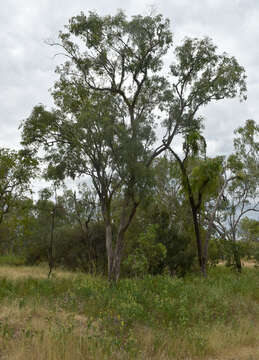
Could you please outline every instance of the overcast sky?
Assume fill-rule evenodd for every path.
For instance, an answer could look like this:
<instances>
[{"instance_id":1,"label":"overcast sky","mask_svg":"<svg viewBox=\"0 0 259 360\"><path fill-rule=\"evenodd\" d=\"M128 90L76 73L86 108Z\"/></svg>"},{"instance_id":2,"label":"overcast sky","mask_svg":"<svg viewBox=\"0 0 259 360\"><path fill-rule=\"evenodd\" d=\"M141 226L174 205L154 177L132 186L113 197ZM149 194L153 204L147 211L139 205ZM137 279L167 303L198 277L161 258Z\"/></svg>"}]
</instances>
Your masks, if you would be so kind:
<instances>
[{"instance_id":1,"label":"overcast sky","mask_svg":"<svg viewBox=\"0 0 259 360\"><path fill-rule=\"evenodd\" d=\"M244 123L246 119L251 118L258 122L259 114L259 0L162 0L158 1L134 0L123 1L113 0L6 0L1 3L0 16L0 42L1 46L0 69L0 147L18 148L20 139L20 134L18 127L22 119L28 117L34 105L41 103L51 106L51 97L49 91L53 84L55 78L54 71L58 60L54 56L55 50L44 43L46 39L56 39L59 31L68 23L68 19L81 11L86 12L94 10L103 15L108 14L115 14L118 9L122 9L130 16L136 14L147 14L150 5L154 6L157 11L170 19L175 44L179 44L185 36L197 37L210 36L221 52L225 51L230 55L235 56L241 65L245 67L247 73L248 95L248 100L242 104L237 100L230 100L208 106L204 112L207 119L205 124L206 128L205 133L208 144L208 151L210 155L228 154L232 148L233 130Z\"/></svg>"}]
</instances>

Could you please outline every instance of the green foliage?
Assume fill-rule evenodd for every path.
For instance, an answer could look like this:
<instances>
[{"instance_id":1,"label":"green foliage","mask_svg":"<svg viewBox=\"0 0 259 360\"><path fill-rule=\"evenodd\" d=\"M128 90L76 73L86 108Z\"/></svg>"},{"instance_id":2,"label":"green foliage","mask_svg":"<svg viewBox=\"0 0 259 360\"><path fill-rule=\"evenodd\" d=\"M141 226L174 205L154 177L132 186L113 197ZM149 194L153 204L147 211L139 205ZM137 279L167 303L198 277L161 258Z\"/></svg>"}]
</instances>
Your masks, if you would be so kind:
<instances>
[{"instance_id":1,"label":"green foliage","mask_svg":"<svg viewBox=\"0 0 259 360\"><path fill-rule=\"evenodd\" d=\"M106 273L107 262L106 260L105 237L105 228L103 223L94 222L89 225L89 230L88 235L85 239L82 235L81 230L78 226L72 228L68 226L64 226L56 231L55 236L54 250L55 258L55 264L71 270L78 270L90 273Z\"/></svg>"},{"instance_id":2,"label":"green foliage","mask_svg":"<svg viewBox=\"0 0 259 360\"><path fill-rule=\"evenodd\" d=\"M237 95L245 97L246 87L245 81L246 77L244 73L244 68L240 66L234 57L228 57L226 53L219 55L216 52L217 48L209 38L205 38L200 40L196 38L192 39L186 38L181 46L176 48L176 56L179 64L174 64L171 69L174 76L184 79L188 85L191 84L191 91L188 99L191 104L193 109L201 102L208 103L213 99L218 100L224 98L231 98ZM196 93L196 97L192 96Z\"/></svg>"},{"instance_id":3,"label":"green foliage","mask_svg":"<svg viewBox=\"0 0 259 360\"><path fill-rule=\"evenodd\" d=\"M217 195L219 188L220 181L222 172L223 157L219 156L220 157L201 159L195 159L190 161L190 168L189 181L197 204L199 200L199 196L201 196L203 201L203 205L205 201L212 197Z\"/></svg>"},{"instance_id":4,"label":"green foliage","mask_svg":"<svg viewBox=\"0 0 259 360\"><path fill-rule=\"evenodd\" d=\"M140 273L141 275L146 272L153 274L161 274L168 271L170 274L182 276L194 269L193 265L196 258L195 251L195 246L191 239L193 235L187 220L182 215L182 209L178 208L178 217L174 216L172 221L170 213L170 208L165 209L162 205L162 198L159 199L155 197L153 200L157 204L152 203L141 207L133 223L127 240L128 244L126 251L126 257L123 264L123 274L126 275ZM133 271L133 266L139 270ZM169 204L173 205L168 198ZM164 196L169 196L165 192ZM143 232L143 228L148 229Z\"/></svg>"},{"instance_id":5,"label":"green foliage","mask_svg":"<svg viewBox=\"0 0 259 360\"><path fill-rule=\"evenodd\" d=\"M239 230L240 232L241 237L243 241L254 242L258 242L259 244L259 221L255 219L247 218L249 217L244 217L240 222Z\"/></svg>"},{"instance_id":6,"label":"green foliage","mask_svg":"<svg viewBox=\"0 0 259 360\"><path fill-rule=\"evenodd\" d=\"M176 215L172 219L168 210L164 209L159 211L156 210L153 215L157 225L157 242L161 242L167 249L166 257L160 267L160 273L167 268L172 275L184 276L187 273L194 269L194 263L196 258L194 242L192 240L193 236L193 232L188 221L188 215L184 203L181 208L179 205ZM182 217L186 215L186 218Z\"/></svg>"},{"instance_id":7,"label":"green foliage","mask_svg":"<svg viewBox=\"0 0 259 360\"><path fill-rule=\"evenodd\" d=\"M214 237L216 238L212 238L209 243L209 248L208 265L211 267L215 267L220 261L224 261L226 258L227 253L224 244L225 246L225 242L222 239L218 238Z\"/></svg>"},{"instance_id":8,"label":"green foliage","mask_svg":"<svg viewBox=\"0 0 259 360\"><path fill-rule=\"evenodd\" d=\"M30 182L35 175L37 167L37 160L32 156L32 152L28 150L23 150L17 151L1 148L0 151L0 195L1 193L0 202L0 225L2 222L4 217L10 209L15 204L18 199L22 199L26 194L29 190L29 186Z\"/></svg>"},{"instance_id":9,"label":"green foliage","mask_svg":"<svg viewBox=\"0 0 259 360\"><path fill-rule=\"evenodd\" d=\"M124 262L124 267L127 272L132 275L143 275L149 273L155 273L160 264L164 262L167 252L166 248L163 244L156 241L157 233L156 229L156 225L150 225L145 232L140 233L135 244L134 245L136 248L134 252L130 254Z\"/></svg>"},{"instance_id":10,"label":"green foliage","mask_svg":"<svg viewBox=\"0 0 259 360\"><path fill-rule=\"evenodd\" d=\"M172 129L173 124L177 125L176 129L184 136L188 133L194 134L201 129L203 118L197 114L201 107L206 105L212 101L230 98L238 96L242 99L246 99L246 75L243 67L239 65L236 59L227 55L226 53L220 54L217 53L217 48L209 38L200 39L194 38L185 38L182 45L178 46L175 51L176 60L171 66L171 70L174 80L171 98L171 102L172 116L168 119L167 126ZM195 139L191 135L193 144Z\"/></svg>"},{"instance_id":11,"label":"green foliage","mask_svg":"<svg viewBox=\"0 0 259 360\"><path fill-rule=\"evenodd\" d=\"M5 265L16 266L25 265L25 258L18 256L14 254L6 254L8 255L4 255L0 256L0 265Z\"/></svg>"},{"instance_id":12,"label":"green foliage","mask_svg":"<svg viewBox=\"0 0 259 360\"><path fill-rule=\"evenodd\" d=\"M241 263L241 259L248 257L250 253L250 249L248 244L246 242L240 241L234 241L230 239L220 239L218 245L220 254L222 254L222 259L226 260L226 266L233 267L231 268L237 269L237 262L236 264L237 258Z\"/></svg>"},{"instance_id":13,"label":"green foliage","mask_svg":"<svg viewBox=\"0 0 259 360\"><path fill-rule=\"evenodd\" d=\"M149 263L147 258L144 253L140 249L136 249L134 253L128 255L128 256L123 262L123 268L126 273L130 275L137 276L142 276L148 273L149 267Z\"/></svg>"},{"instance_id":14,"label":"green foliage","mask_svg":"<svg viewBox=\"0 0 259 360\"><path fill-rule=\"evenodd\" d=\"M258 139L259 131L259 127L254 120L247 120L244 126L239 128L235 130L235 134L234 143L235 153L229 157L228 161L229 163L229 167L234 174L238 175L237 180L233 185L237 187L240 182L249 183L251 190L255 192L258 185L258 179L259 175L258 170L258 158L259 144Z\"/></svg>"},{"instance_id":15,"label":"green foliage","mask_svg":"<svg viewBox=\"0 0 259 360\"><path fill-rule=\"evenodd\" d=\"M31 240L31 238L35 224L35 219L33 215L33 202L31 198L24 198L16 200L5 216L3 223L1 224L0 231L1 240L0 247L2 254L15 254L24 257L25 255L23 251Z\"/></svg>"},{"instance_id":16,"label":"green foliage","mask_svg":"<svg viewBox=\"0 0 259 360\"><path fill-rule=\"evenodd\" d=\"M105 228L103 223L96 219L89 221L89 219L83 217L86 210L85 207L80 215L83 227L86 221L90 223L87 224L87 231L82 228L75 217L74 208L69 209L67 199L60 196L58 206L55 217L55 227L53 237L53 259L55 266L60 266L72 270L80 270L86 272L105 272L106 265L105 252ZM54 205L48 201L39 200L35 209L38 213L36 219L34 219L34 226L31 230L30 237L24 241L21 247L26 259L26 263L31 265L43 262L48 261L48 254L50 241L51 219L51 212ZM88 216L89 212L85 215Z\"/></svg>"},{"instance_id":17,"label":"green foliage","mask_svg":"<svg viewBox=\"0 0 259 360\"><path fill-rule=\"evenodd\" d=\"M71 60L58 67L57 72L60 76L54 87L53 95L57 109L48 112L42 105L34 107L31 115L23 124L23 144L31 146L43 146L48 153L45 158L49 165L48 176L62 178L67 175L74 177L81 174L94 176L94 185L98 193L115 188L122 182L125 187L136 185L136 189L145 185L147 168L143 166L148 161L150 147L154 141L153 123L156 117L152 111L162 100L160 94L165 84L165 79L157 74L162 65L162 57L167 51L171 43L171 37L168 20L164 20L162 16L136 16L128 21L123 11L114 16L101 17L91 11L88 16L82 13L70 19L69 24L64 32L59 33L60 45ZM109 181L109 168L115 173ZM103 183L110 184L108 188ZM131 118L130 125L127 118ZM79 47L77 40L81 43Z\"/></svg>"}]
</instances>

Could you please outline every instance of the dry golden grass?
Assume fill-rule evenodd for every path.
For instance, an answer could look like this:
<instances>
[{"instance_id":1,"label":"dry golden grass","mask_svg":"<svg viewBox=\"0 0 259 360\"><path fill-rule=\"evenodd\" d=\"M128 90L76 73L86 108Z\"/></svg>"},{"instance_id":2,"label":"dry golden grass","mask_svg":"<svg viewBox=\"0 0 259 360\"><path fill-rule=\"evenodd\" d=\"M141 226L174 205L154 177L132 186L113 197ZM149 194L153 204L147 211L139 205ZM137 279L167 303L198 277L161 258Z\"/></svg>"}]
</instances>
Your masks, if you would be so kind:
<instances>
[{"instance_id":1,"label":"dry golden grass","mask_svg":"<svg viewBox=\"0 0 259 360\"><path fill-rule=\"evenodd\" d=\"M246 260L242 261L242 266L246 267L251 268L255 267L257 265L256 262L257 261L251 260Z\"/></svg>"},{"instance_id":2,"label":"dry golden grass","mask_svg":"<svg viewBox=\"0 0 259 360\"><path fill-rule=\"evenodd\" d=\"M253 268L257 265L255 260L242 260L241 262L243 267L252 268ZM222 266L226 265L226 261L221 261L216 265L221 266Z\"/></svg>"},{"instance_id":3,"label":"dry golden grass","mask_svg":"<svg viewBox=\"0 0 259 360\"><path fill-rule=\"evenodd\" d=\"M208 335L207 345L204 354L195 355L195 350L191 343L184 337L170 337L165 333L161 333L160 338L158 343L157 334L154 330L147 328L141 328L137 330L141 344L142 355L136 359L147 360L229 360L259 360L259 324L251 324L243 319L242 323L239 328L234 331L231 328L227 329L224 327L215 327L208 330L209 334L203 334L206 336Z\"/></svg>"},{"instance_id":4,"label":"dry golden grass","mask_svg":"<svg viewBox=\"0 0 259 360\"><path fill-rule=\"evenodd\" d=\"M10 304L5 303L1 306L0 321L2 327L6 327L6 329L0 343L1 353L0 359L39 360L58 360L83 359L92 358L88 352L88 336L93 335L93 326L88 331L87 326L88 319L85 316L68 313L61 311L52 311L41 305L29 304L20 309L18 302Z\"/></svg>"},{"instance_id":5,"label":"dry golden grass","mask_svg":"<svg viewBox=\"0 0 259 360\"><path fill-rule=\"evenodd\" d=\"M232 327L223 326L219 326L215 327L209 331L208 346L210 352L216 355L211 359L220 360L259 360L259 323L243 318L240 323L234 331Z\"/></svg>"},{"instance_id":6,"label":"dry golden grass","mask_svg":"<svg viewBox=\"0 0 259 360\"><path fill-rule=\"evenodd\" d=\"M1 265L0 268L0 277L5 277L11 280L16 280L22 278L30 278L28 277L41 279L42 278L47 278L48 272L48 267L46 266L32 266L34 267L26 266L17 266L17 267L9 265ZM53 276L56 277L69 278L73 277L78 276L78 272L77 274L71 272L58 269L53 270Z\"/></svg>"},{"instance_id":7,"label":"dry golden grass","mask_svg":"<svg viewBox=\"0 0 259 360\"><path fill-rule=\"evenodd\" d=\"M16 301L12 304L5 303L1 307L0 324L8 324L7 335L0 341L0 360L80 360L87 359L91 360L108 359L134 359L123 352L104 353L102 346L98 346L91 338L95 329L95 334L99 331L97 322L91 329L87 328L88 320L85 316L58 311L54 312L42 306L35 306L28 304L21 309ZM209 330L208 342L207 346L210 354L196 356L191 354L194 350L190 342L183 337L170 337L164 332L159 333L147 327L136 327L135 332L141 352L134 357L139 360L200 360L259 360L259 348L258 344L259 334L259 324L251 323L243 319L239 328L234 331L225 327L215 327ZM66 332L70 326L72 331Z\"/></svg>"}]
</instances>

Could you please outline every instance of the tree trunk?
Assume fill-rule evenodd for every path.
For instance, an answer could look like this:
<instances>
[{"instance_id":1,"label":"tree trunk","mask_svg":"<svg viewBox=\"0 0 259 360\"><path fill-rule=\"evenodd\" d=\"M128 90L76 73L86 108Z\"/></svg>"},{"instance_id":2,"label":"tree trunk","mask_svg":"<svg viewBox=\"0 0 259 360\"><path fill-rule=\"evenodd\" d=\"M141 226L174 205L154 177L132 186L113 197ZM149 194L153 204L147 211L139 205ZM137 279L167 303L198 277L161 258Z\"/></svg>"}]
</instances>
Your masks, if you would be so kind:
<instances>
[{"instance_id":1,"label":"tree trunk","mask_svg":"<svg viewBox=\"0 0 259 360\"><path fill-rule=\"evenodd\" d=\"M234 259L236 268L239 273L243 272L242 271L242 266L241 262L240 255L237 248L236 247L236 243L234 246Z\"/></svg>"},{"instance_id":2,"label":"tree trunk","mask_svg":"<svg viewBox=\"0 0 259 360\"><path fill-rule=\"evenodd\" d=\"M53 269L54 263L53 253L53 249L54 231L54 227L55 215L55 211L56 209L54 208L51 213L51 232L49 248L48 261L49 259L49 269L48 278L50 278Z\"/></svg>"},{"instance_id":3,"label":"tree trunk","mask_svg":"<svg viewBox=\"0 0 259 360\"><path fill-rule=\"evenodd\" d=\"M198 259L201 272L204 277L207 277L206 268L206 263L204 257L202 253L202 244L201 240L200 233L198 218L198 214L196 210L191 203L192 208L192 212L194 228L195 232L196 241L197 245Z\"/></svg>"},{"instance_id":4,"label":"tree trunk","mask_svg":"<svg viewBox=\"0 0 259 360\"><path fill-rule=\"evenodd\" d=\"M119 279L120 275L120 270L122 257L122 253L121 251L119 252L115 251L113 255L113 260L112 267L111 271L109 275L109 280L112 282L117 283Z\"/></svg>"},{"instance_id":5,"label":"tree trunk","mask_svg":"<svg viewBox=\"0 0 259 360\"><path fill-rule=\"evenodd\" d=\"M177 161L180 167L182 174L183 177L186 182L188 194L189 201L191 208L192 212L193 222L196 240L199 264L202 275L205 277L207 276L206 271L206 262L204 257L202 253L202 244L200 235L199 220L198 218L200 205L201 205L202 195L200 194L198 203L196 205L195 202L194 197L190 182L184 164L185 160L182 161L176 153L169 146L169 149L173 154ZM204 183L204 185L206 184L208 180Z\"/></svg>"},{"instance_id":6,"label":"tree trunk","mask_svg":"<svg viewBox=\"0 0 259 360\"><path fill-rule=\"evenodd\" d=\"M111 224L108 220L106 223L106 233L105 231L106 243L107 258L108 266L108 277L110 281L111 270L112 272L113 254L112 236L112 229Z\"/></svg>"},{"instance_id":7,"label":"tree trunk","mask_svg":"<svg viewBox=\"0 0 259 360\"><path fill-rule=\"evenodd\" d=\"M232 245L233 253L234 258L235 266L238 272L241 273L242 271L242 266L241 262L240 255L236 242L236 240L235 233L233 234L233 238L232 242L233 241Z\"/></svg>"},{"instance_id":8,"label":"tree trunk","mask_svg":"<svg viewBox=\"0 0 259 360\"><path fill-rule=\"evenodd\" d=\"M125 202L121 214L119 227L116 240L113 244L112 233L112 228L109 219L111 218L106 216L106 244L108 263L108 278L110 282L118 282L120 274L120 270L123 252L125 234L136 212L139 202L133 202L130 206L129 199L125 199Z\"/></svg>"},{"instance_id":9,"label":"tree trunk","mask_svg":"<svg viewBox=\"0 0 259 360\"><path fill-rule=\"evenodd\" d=\"M112 271L111 277L113 282L117 283L119 279L120 274L121 262L123 253L124 243L124 237L126 229L125 228L125 212L122 216L116 240L116 243L113 256Z\"/></svg>"},{"instance_id":10,"label":"tree trunk","mask_svg":"<svg viewBox=\"0 0 259 360\"><path fill-rule=\"evenodd\" d=\"M110 282L114 282L117 283L119 279L120 273L120 269L122 257L123 243L124 237L124 233L123 231L119 231L116 239L116 243L112 245L112 235L111 226L109 225L107 226L106 227L106 247L107 251L108 267L108 278Z\"/></svg>"}]
</instances>

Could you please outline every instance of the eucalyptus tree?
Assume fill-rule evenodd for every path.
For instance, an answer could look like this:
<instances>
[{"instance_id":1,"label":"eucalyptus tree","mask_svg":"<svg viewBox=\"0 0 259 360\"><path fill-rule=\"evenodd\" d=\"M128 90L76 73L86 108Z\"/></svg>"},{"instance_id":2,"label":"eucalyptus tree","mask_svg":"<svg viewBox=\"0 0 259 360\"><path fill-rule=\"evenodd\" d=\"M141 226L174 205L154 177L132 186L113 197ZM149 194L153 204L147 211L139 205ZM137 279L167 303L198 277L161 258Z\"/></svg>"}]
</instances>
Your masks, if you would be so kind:
<instances>
[{"instance_id":1,"label":"eucalyptus tree","mask_svg":"<svg viewBox=\"0 0 259 360\"><path fill-rule=\"evenodd\" d=\"M169 145L168 148L175 158L178 163L182 173L183 183L187 193L192 213L199 263L202 272L206 276L206 261L202 247L202 240L200 235L199 220L199 216L205 193L215 180L220 172L222 159L218 157L215 159L206 159L206 141L202 135L202 130L204 119L198 114L202 107L207 105L213 101L218 101L223 99L232 98L239 96L241 100L246 98L246 78L244 68L238 64L237 60L233 57L229 57L226 53L218 54L217 49L210 39L206 38L201 40L186 38L181 46L177 47L175 52L176 60L171 67L171 71L173 78L173 82L171 96L171 110L172 116L168 118L167 129L173 129L176 134L181 136L183 146L183 150L181 154L177 152L175 148ZM192 164L198 156L203 156L203 160L192 169Z\"/></svg>"},{"instance_id":2,"label":"eucalyptus tree","mask_svg":"<svg viewBox=\"0 0 259 360\"><path fill-rule=\"evenodd\" d=\"M81 14L72 18L64 31L59 33L59 42L50 44L59 48L67 60L56 71L59 77L52 92L56 108L48 112L42 105L34 107L30 117L23 123L23 145L39 147L41 144L45 150L45 160L49 163L48 176L53 177L78 176L89 175L99 199L106 230L106 245L108 261L108 273L110 281L117 281L120 273L120 266L125 239L125 234L133 218L137 208L149 185L151 180L149 167L153 159L161 153L172 141L174 134L169 131L166 143L157 148L153 146L155 138L154 127L160 113L154 109L162 108L168 83L161 74L163 64L162 59L172 43L172 37L169 27L169 22L160 15L154 16L135 16L128 20L122 11L116 15L101 17L91 11L88 16ZM120 198L119 209L120 216L116 235L112 233L113 213L113 201L115 197Z\"/></svg>"}]
</instances>

